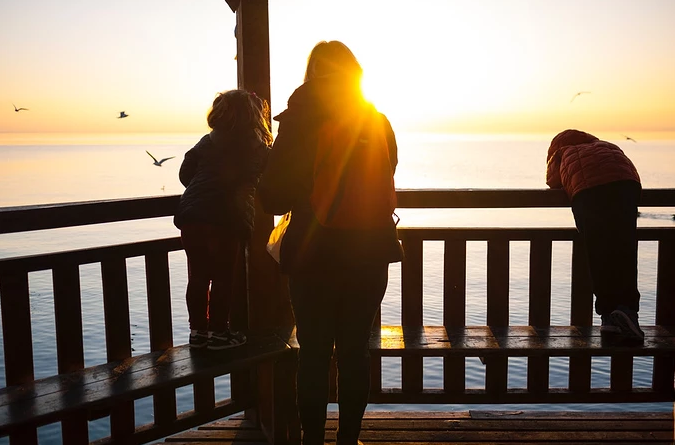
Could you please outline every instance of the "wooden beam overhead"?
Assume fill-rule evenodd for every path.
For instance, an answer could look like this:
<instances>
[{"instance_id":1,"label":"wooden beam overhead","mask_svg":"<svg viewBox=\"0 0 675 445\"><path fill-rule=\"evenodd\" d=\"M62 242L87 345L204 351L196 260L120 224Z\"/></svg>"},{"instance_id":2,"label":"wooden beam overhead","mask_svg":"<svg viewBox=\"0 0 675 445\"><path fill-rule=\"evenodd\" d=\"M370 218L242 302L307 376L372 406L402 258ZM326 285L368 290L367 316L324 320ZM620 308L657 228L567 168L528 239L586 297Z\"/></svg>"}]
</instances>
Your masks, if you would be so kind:
<instances>
[{"instance_id":1,"label":"wooden beam overhead","mask_svg":"<svg viewBox=\"0 0 675 445\"><path fill-rule=\"evenodd\" d=\"M227 4L228 4L232 11L232 12L236 13L237 8L238 9L240 2L240 0L225 0Z\"/></svg>"}]
</instances>

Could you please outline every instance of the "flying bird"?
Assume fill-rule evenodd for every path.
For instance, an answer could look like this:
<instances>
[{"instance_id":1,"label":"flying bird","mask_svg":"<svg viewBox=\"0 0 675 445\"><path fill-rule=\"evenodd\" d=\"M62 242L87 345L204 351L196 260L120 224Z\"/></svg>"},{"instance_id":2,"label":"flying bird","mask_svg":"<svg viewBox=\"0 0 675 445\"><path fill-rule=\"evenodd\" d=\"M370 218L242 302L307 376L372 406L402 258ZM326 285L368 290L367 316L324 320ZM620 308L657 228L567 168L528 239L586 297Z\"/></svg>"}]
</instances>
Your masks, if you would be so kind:
<instances>
[{"instance_id":1,"label":"flying bird","mask_svg":"<svg viewBox=\"0 0 675 445\"><path fill-rule=\"evenodd\" d=\"M570 101L571 104L575 99L577 97L583 94L589 94L592 92L588 91L580 91L575 94Z\"/></svg>"},{"instance_id":2,"label":"flying bird","mask_svg":"<svg viewBox=\"0 0 675 445\"><path fill-rule=\"evenodd\" d=\"M637 142L637 141L630 137L625 135L621 135L627 140L629 140L635 143Z\"/></svg>"},{"instance_id":3,"label":"flying bird","mask_svg":"<svg viewBox=\"0 0 675 445\"><path fill-rule=\"evenodd\" d=\"M128 117L128 114L125 113L125 111L121 111L119 117L117 118L124 118Z\"/></svg>"},{"instance_id":4,"label":"flying bird","mask_svg":"<svg viewBox=\"0 0 675 445\"><path fill-rule=\"evenodd\" d=\"M16 112L23 111L21 110L29 111L29 109L25 108L17 108L16 105L13 104L14 107L14 111Z\"/></svg>"},{"instance_id":5,"label":"flying bird","mask_svg":"<svg viewBox=\"0 0 675 445\"><path fill-rule=\"evenodd\" d=\"M164 162L168 160L173 159L175 156L164 158L158 161L153 155L146 150L146 153L152 158L154 162L153 164L159 167L161 167Z\"/></svg>"}]
</instances>

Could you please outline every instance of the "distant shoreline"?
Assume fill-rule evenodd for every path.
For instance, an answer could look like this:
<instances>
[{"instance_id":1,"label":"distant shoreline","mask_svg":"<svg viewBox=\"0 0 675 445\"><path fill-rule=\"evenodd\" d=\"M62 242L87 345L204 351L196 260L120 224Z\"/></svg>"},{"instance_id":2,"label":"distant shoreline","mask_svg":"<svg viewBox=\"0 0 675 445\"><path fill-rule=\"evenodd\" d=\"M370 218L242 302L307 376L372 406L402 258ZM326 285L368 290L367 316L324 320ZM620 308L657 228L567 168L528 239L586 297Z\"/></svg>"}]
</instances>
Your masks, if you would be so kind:
<instances>
[{"instance_id":1,"label":"distant shoreline","mask_svg":"<svg viewBox=\"0 0 675 445\"><path fill-rule=\"evenodd\" d=\"M201 132L179 132L115 133L76 133L68 132L56 133L52 132L43 133L0 132L0 146L33 145L120 145L151 144L194 144L201 136L210 130L205 129ZM397 139L404 141L411 137L428 141L463 140L498 141L529 140L549 141L555 134L538 132L528 133L462 133L415 131L396 131ZM640 132L630 135L636 140L638 144L648 142L675 141L675 131L660 131L656 132ZM593 133L602 139L610 141L622 146L633 146L634 142L624 140L620 132L607 131Z\"/></svg>"}]
</instances>

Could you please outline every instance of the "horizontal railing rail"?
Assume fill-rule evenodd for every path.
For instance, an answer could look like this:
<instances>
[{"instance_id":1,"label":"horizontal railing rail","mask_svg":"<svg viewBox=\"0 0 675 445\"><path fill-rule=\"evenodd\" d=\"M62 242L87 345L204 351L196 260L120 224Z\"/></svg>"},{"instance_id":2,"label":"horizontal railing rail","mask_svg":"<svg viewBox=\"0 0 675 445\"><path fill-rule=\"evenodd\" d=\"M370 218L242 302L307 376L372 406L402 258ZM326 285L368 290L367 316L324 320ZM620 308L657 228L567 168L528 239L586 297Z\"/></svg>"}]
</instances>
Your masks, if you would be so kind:
<instances>
[{"instance_id":1,"label":"horizontal railing rail","mask_svg":"<svg viewBox=\"0 0 675 445\"><path fill-rule=\"evenodd\" d=\"M59 228L104 223L173 216L178 205L180 195L121 199L68 203L24 206L0 208L0 234ZM534 208L570 207L569 199L562 190L519 189L398 189L397 194L399 208ZM675 207L675 189L645 189L642 193L640 205L648 207Z\"/></svg>"}]
</instances>

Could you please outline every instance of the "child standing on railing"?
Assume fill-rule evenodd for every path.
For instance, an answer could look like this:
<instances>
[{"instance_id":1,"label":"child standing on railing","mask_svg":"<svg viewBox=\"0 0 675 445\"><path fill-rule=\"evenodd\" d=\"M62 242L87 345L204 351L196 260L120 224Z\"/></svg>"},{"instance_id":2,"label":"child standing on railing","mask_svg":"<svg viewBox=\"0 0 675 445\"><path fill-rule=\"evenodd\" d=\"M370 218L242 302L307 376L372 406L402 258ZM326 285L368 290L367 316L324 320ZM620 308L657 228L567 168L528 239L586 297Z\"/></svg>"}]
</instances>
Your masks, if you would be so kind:
<instances>
[{"instance_id":1,"label":"child standing on railing","mask_svg":"<svg viewBox=\"0 0 675 445\"><path fill-rule=\"evenodd\" d=\"M179 179L186 187L173 222L181 231L181 238L188 260L188 282L186 296L190 330L189 343L191 347L218 350L233 347L246 342L245 334L230 330L229 321L237 261L246 242L251 236L254 224L254 200L256 188L267 159L272 137L268 124L269 107L266 101L244 90L232 90L217 95L206 120L212 130L187 152L180 168Z\"/></svg>"},{"instance_id":2,"label":"child standing on railing","mask_svg":"<svg viewBox=\"0 0 675 445\"><path fill-rule=\"evenodd\" d=\"M568 129L555 136L548 151L546 183L552 188L563 188L571 200L571 205L577 228L585 244L593 289L596 296L595 310L602 317L601 333L618 335L624 338L642 341L645 336L638 323L638 315L640 295L637 288L637 208L641 193L641 182L635 166L619 147L582 131Z\"/></svg>"}]
</instances>

